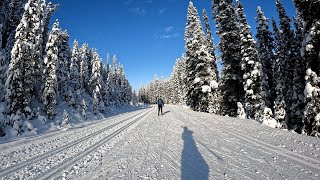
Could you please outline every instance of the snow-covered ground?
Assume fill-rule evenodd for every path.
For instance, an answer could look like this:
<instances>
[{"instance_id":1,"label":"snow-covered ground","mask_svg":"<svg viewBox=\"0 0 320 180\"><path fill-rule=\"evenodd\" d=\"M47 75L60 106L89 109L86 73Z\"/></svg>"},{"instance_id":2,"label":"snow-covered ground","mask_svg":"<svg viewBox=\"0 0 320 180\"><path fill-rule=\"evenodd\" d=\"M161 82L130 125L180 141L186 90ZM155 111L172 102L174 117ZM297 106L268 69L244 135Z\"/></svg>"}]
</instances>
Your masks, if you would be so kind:
<instances>
[{"instance_id":1,"label":"snow-covered ground","mask_svg":"<svg viewBox=\"0 0 320 180\"><path fill-rule=\"evenodd\" d=\"M155 107L129 112L84 126L68 129L16 140L0 144L0 178L5 179L184 179L195 179L199 180L206 179L320 179L320 139L277 129L270 128L251 120L244 120L218 116L210 114L193 112L178 106L165 105L164 110L164 115L159 117Z\"/></svg>"}]
</instances>

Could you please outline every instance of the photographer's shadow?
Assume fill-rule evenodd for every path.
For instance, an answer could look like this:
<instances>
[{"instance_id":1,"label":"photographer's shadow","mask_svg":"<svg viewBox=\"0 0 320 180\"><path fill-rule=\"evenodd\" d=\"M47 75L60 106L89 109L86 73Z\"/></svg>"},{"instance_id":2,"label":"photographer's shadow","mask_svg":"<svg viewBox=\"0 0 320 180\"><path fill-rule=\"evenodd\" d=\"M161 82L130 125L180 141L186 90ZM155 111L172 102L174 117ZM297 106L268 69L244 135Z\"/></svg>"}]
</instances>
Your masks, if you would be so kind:
<instances>
[{"instance_id":1,"label":"photographer's shadow","mask_svg":"<svg viewBox=\"0 0 320 180\"><path fill-rule=\"evenodd\" d=\"M191 131L186 127L184 127L184 132L183 130L182 138L184 142L184 145L182 153L181 164L181 180L207 180L209 175L209 169L208 165L200 153L196 145L195 141L193 137L193 132Z\"/></svg>"}]
</instances>

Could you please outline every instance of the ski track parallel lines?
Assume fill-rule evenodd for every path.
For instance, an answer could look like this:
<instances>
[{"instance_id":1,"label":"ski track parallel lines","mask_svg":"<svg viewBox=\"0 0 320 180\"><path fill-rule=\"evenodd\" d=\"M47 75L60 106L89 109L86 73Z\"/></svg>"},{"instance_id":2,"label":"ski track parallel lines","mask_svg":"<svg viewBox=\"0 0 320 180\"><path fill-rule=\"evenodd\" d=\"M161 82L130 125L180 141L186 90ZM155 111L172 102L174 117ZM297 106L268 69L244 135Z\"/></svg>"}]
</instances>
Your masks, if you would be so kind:
<instances>
[{"instance_id":1,"label":"ski track parallel lines","mask_svg":"<svg viewBox=\"0 0 320 180\"><path fill-rule=\"evenodd\" d=\"M320 166L315 165L317 164L320 164L320 161L298 153L292 152L288 150L280 148L271 144L265 143L266 142L261 142L256 139L250 137L242 133L238 132L227 131L223 129L220 129L226 133L229 133L235 137L239 138L249 143L249 144L253 144L264 149L268 150L288 158L299 163L301 163L314 169L316 169L320 171ZM189 115L190 117L193 114L185 112L177 108L175 109L179 110L179 111ZM220 123L219 123L215 121L215 123L222 124ZM215 116L214 118L216 120L217 120ZM312 162L314 163L310 163L310 161Z\"/></svg>"},{"instance_id":2,"label":"ski track parallel lines","mask_svg":"<svg viewBox=\"0 0 320 180\"><path fill-rule=\"evenodd\" d=\"M44 176L37 177L37 179L52 179L62 171L65 169L66 169L82 159L95 150L122 132L137 122L148 115L153 109L152 109L146 112L145 112L145 113L129 123L115 131L109 135L105 137L105 139L93 145L88 149L78 154L79 155L75 157L71 157L67 159L67 162L60 166L55 167L57 168L50 169L50 172L43 175Z\"/></svg>"},{"instance_id":3,"label":"ski track parallel lines","mask_svg":"<svg viewBox=\"0 0 320 180\"><path fill-rule=\"evenodd\" d=\"M136 114L122 120L104 128L89 135L76 140L71 143L61 146L57 148L52 151L47 152L36 157L33 157L32 160L28 159L27 160L22 162L17 165L14 165L5 169L0 170L0 177L3 177L8 175L25 167L29 165L34 164L39 161L46 158L58 153L60 153L61 150L66 149L72 147L93 137L100 134L105 131L123 123L130 120L131 119L144 113L145 112L141 112L141 113Z\"/></svg>"}]
</instances>

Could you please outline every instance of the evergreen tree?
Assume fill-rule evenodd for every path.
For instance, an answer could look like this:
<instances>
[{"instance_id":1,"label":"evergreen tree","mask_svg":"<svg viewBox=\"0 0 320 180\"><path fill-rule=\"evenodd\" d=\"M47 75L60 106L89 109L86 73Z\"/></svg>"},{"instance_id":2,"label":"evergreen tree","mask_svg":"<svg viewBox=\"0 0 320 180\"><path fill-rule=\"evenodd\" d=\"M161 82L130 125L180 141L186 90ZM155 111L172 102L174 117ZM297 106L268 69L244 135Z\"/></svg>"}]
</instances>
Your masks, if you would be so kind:
<instances>
[{"instance_id":1,"label":"evergreen tree","mask_svg":"<svg viewBox=\"0 0 320 180\"><path fill-rule=\"evenodd\" d=\"M265 107L265 102L264 100L266 96L264 91L262 89L262 84L265 85L268 83L263 78L263 74L261 65L256 47L256 45L251 33L250 28L247 22L246 17L243 11L243 5L237 0L237 11L239 20L241 43L240 41L242 58L241 67L244 72L244 77L243 75L244 82L243 82L245 94L245 110L248 118L256 119L260 119L262 117L259 117L262 113Z\"/></svg>"},{"instance_id":2,"label":"evergreen tree","mask_svg":"<svg viewBox=\"0 0 320 180\"><path fill-rule=\"evenodd\" d=\"M283 71L283 76L285 84L284 95L285 93L286 109L286 114L287 112L286 120L286 124L290 126L290 121L289 123L290 115L295 112L291 113L290 108L293 102L292 95L293 94L294 94L293 90L294 68L296 64L297 61L300 61L300 57L296 47L296 42L294 38L294 32L291 28L291 19L288 17L284 8L280 1L281 0L276 0L277 10L279 14L280 24L280 41L279 48L278 57L281 62L281 71Z\"/></svg>"},{"instance_id":3,"label":"evergreen tree","mask_svg":"<svg viewBox=\"0 0 320 180\"><path fill-rule=\"evenodd\" d=\"M88 55L87 57L89 50L88 44L83 44L81 48L79 53L80 61L80 85L83 92L85 91L89 92L90 90L89 86L90 82L89 82L90 80L88 66L88 57L89 59Z\"/></svg>"},{"instance_id":4,"label":"evergreen tree","mask_svg":"<svg viewBox=\"0 0 320 180\"><path fill-rule=\"evenodd\" d=\"M304 113L304 117L303 121L304 125L303 129L303 133L305 133L312 136L320 137L320 106L319 102L320 96L320 88L319 83L320 85L320 79L317 74L310 69L308 69L306 73L306 82L305 93L307 105Z\"/></svg>"},{"instance_id":5,"label":"evergreen tree","mask_svg":"<svg viewBox=\"0 0 320 180\"><path fill-rule=\"evenodd\" d=\"M36 42L40 40L36 38L39 31L39 19L37 13L38 4L37 0L29 0L25 7L25 12L20 23L17 28L16 36L16 40L11 54L11 61L9 67L7 79L6 84L6 98L8 106L8 114L13 121L11 122L14 126L17 134L20 134L20 128L22 125L22 119L29 116L31 110L28 106L31 100L34 90L35 72L34 66L39 60L39 49L35 48L36 46Z\"/></svg>"},{"instance_id":6,"label":"evergreen tree","mask_svg":"<svg viewBox=\"0 0 320 180\"><path fill-rule=\"evenodd\" d=\"M66 30L62 32L61 31L59 35L59 39L58 52L59 52L58 57L58 64L57 73L58 91L63 100L65 101L71 106L75 105L75 101L72 93L71 86L69 86L69 81L70 71L69 69L70 65L71 53L68 41L69 41L69 36Z\"/></svg>"},{"instance_id":7,"label":"evergreen tree","mask_svg":"<svg viewBox=\"0 0 320 180\"><path fill-rule=\"evenodd\" d=\"M212 87L209 86L215 80L214 78L216 74L215 70L214 70L212 61L213 59L212 55L208 49L208 43L205 38L198 13L192 2L189 3L188 12L187 23L185 31L185 37L186 61L187 63L186 68L188 73L186 82L187 84L187 104L193 109L197 111L208 112L214 112L215 110L212 106L213 98Z\"/></svg>"},{"instance_id":8,"label":"evergreen tree","mask_svg":"<svg viewBox=\"0 0 320 180\"><path fill-rule=\"evenodd\" d=\"M320 106L319 108L320 100L319 91L320 83L319 79L320 75L320 32L320 19L319 15L320 2L316 0L307 1L305 0L298 1L294 0L296 6L299 14L301 16L304 23L304 34L305 34L301 50L303 60L304 60L308 69L306 77L305 98L306 105L304 114L303 123L304 123L303 132L309 135L318 136L319 138L320 130L319 128L320 124Z\"/></svg>"},{"instance_id":9,"label":"evergreen tree","mask_svg":"<svg viewBox=\"0 0 320 180\"><path fill-rule=\"evenodd\" d=\"M236 116L237 112L237 102L243 102L244 98L243 81L243 72L240 65L242 57L241 58L240 35L240 30L238 25L237 18L234 5L232 0L213 0L213 13L216 24L217 29L217 33L220 37L219 47L219 51L222 53L221 56L223 67L222 72L220 89L223 97L222 102L222 115Z\"/></svg>"},{"instance_id":10,"label":"evergreen tree","mask_svg":"<svg viewBox=\"0 0 320 180\"><path fill-rule=\"evenodd\" d=\"M212 56L213 58L213 62L212 60L213 65L213 69L216 73L214 78L217 82L219 79L219 73L217 67L217 59L215 53L215 45L214 45L212 33L209 22L209 19L205 9L203 11L203 18L205 26L205 34L207 42L208 50Z\"/></svg>"},{"instance_id":11,"label":"evergreen tree","mask_svg":"<svg viewBox=\"0 0 320 180\"><path fill-rule=\"evenodd\" d=\"M76 99L78 99L80 95L81 91L80 78L80 74L78 65L79 59L79 52L78 43L75 39L74 44L71 57L70 72L70 83L72 91L75 95Z\"/></svg>"},{"instance_id":12,"label":"evergreen tree","mask_svg":"<svg viewBox=\"0 0 320 180\"><path fill-rule=\"evenodd\" d=\"M57 92L57 87L56 64L57 64L58 56L59 35L60 31L58 27L60 23L56 20L53 26L52 31L50 34L46 47L46 54L44 59L45 69L44 73L45 79L45 81L43 93L43 102L49 119L53 118L55 114L54 105L56 104Z\"/></svg>"},{"instance_id":13,"label":"evergreen tree","mask_svg":"<svg viewBox=\"0 0 320 180\"><path fill-rule=\"evenodd\" d=\"M285 89L284 82L284 74L282 69L283 67L281 61L279 57L280 45L280 33L275 21L272 18L272 23L274 34L275 44L276 58L274 69L274 77L275 77L274 81L274 85L276 97L274 103L274 114L275 120L278 122L280 129L282 125L283 126L285 120L286 114L286 107L284 89Z\"/></svg>"},{"instance_id":14,"label":"evergreen tree","mask_svg":"<svg viewBox=\"0 0 320 180\"><path fill-rule=\"evenodd\" d=\"M100 71L101 65L100 61L101 61L99 56L97 52L93 52L92 71L92 75L90 81L93 97L93 110L94 114L97 114L98 112L101 99L101 78Z\"/></svg>"},{"instance_id":15,"label":"evergreen tree","mask_svg":"<svg viewBox=\"0 0 320 180\"><path fill-rule=\"evenodd\" d=\"M261 7L258 7L257 12L258 15L256 19L257 25L257 32L256 36L257 40L257 47L258 55L262 65L262 70L264 75L264 79L268 82L263 84L263 91L265 91L266 95L265 101L266 105L267 106L273 109L274 105L275 96L274 85L274 65L276 60L274 59L276 58L273 51L274 51L274 40L272 36L272 32L269 30L270 24L269 26L268 18L265 17L263 11L262 13Z\"/></svg>"}]
</instances>

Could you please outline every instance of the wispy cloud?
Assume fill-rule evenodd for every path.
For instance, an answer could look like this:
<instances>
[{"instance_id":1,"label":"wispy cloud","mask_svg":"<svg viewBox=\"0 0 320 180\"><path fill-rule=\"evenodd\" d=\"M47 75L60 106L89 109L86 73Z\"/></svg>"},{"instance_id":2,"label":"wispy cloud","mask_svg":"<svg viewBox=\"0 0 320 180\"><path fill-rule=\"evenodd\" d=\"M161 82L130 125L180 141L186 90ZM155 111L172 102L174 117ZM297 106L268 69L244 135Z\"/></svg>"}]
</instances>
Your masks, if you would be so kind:
<instances>
[{"instance_id":1,"label":"wispy cloud","mask_svg":"<svg viewBox=\"0 0 320 180\"><path fill-rule=\"evenodd\" d=\"M170 26L165 28L164 27L164 31L167 33L169 33L173 31L174 29L174 27Z\"/></svg>"},{"instance_id":2,"label":"wispy cloud","mask_svg":"<svg viewBox=\"0 0 320 180\"><path fill-rule=\"evenodd\" d=\"M124 3L124 5L128 5L127 6L133 3L134 0L126 0Z\"/></svg>"},{"instance_id":3,"label":"wispy cloud","mask_svg":"<svg viewBox=\"0 0 320 180\"><path fill-rule=\"evenodd\" d=\"M138 15L142 16L147 14L147 13L146 9L138 7L134 8L130 8L129 11L130 12L135 14Z\"/></svg>"},{"instance_id":4,"label":"wispy cloud","mask_svg":"<svg viewBox=\"0 0 320 180\"><path fill-rule=\"evenodd\" d=\"M174 33L172 34L164 34L160 35L160 37L158 38L163 39L170 39L175 38L180 36L180 34L178 33Z\"/></svg>"},{"instance_id":5,"label":"wispy cloud","mask_svg":"<svg viewBox=\"0 0 320 180\"><path fill-rule=\"evenodd\" d=\"M173 27L173 26L170 26L163 28L160 33L161 34L157 36L158 38L163 39L170 39L180 37L181 35L180 31L176 28Z\"/></svg>"},{"instance_id":6,"label":"wispy cloud","mask_svg":"<svg viewBox=\"0 0 320 180\"><path fill-rule=\"evenodd\" d=\"M167 9L165 8L161 8L159 11L160 16L161 15L165 13Z\"/></svg>"}]
</instances>

